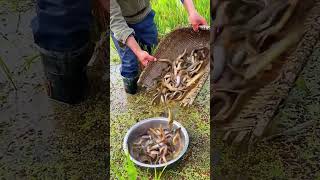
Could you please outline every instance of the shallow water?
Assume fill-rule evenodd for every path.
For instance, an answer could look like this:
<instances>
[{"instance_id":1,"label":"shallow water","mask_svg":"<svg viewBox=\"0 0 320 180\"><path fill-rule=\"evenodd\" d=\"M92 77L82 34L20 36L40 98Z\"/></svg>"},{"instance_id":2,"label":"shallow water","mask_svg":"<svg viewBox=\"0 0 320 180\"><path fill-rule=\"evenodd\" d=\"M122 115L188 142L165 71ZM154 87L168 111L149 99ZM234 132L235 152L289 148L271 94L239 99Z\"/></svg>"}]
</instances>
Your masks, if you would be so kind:
<instances>
[{"instance_id":1,"label":"shallow water","mask_svg":"<svg viewBox=\"0 0 320 180\"><path fill-rule=\"evenodd\" d=\"M109 106L107 102L108 96L106 92L106 88L101 88L101 91L92 96L84 103L74 106L70 106L58 103L48 100L43 85L43 80L44 76L40 58L33 59L38 53L33 43L33 39L30 27L30 21L35 14L33 5L27 3L20 15L20 23L17 30L18 14L6 6L1 6L0 11L0 27L1 31L0 44L0 55L12 72L18 91L14 90L12 85L6 81L7 79L1 69L0 83L0 176L7 179L24 178L69 178L84 178L105 179L107 166L107 145L108 141L107 136L107 113L109 110ZM109 87L106 78L102 81L102 86Z\"/></svg>"}]
</instances>

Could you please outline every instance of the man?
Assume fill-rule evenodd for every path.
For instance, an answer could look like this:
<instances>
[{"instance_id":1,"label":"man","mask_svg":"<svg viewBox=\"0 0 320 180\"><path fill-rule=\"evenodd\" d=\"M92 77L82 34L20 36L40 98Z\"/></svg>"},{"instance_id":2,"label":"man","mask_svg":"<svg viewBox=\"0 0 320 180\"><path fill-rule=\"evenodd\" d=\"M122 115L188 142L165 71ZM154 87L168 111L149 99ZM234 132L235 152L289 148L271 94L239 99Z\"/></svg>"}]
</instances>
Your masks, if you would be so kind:
<instances>
[{"instance_id":1,"label":"man","mask_svg":"<svg viewBox=\"0 0 320 180\"><path fill-rule=\"evenodd\" d=\"M154 16L155 14L150 5L150 0L111 0L110 9L110 26L112 34L112 38L122 62L121 67L121 73L124 83L125 91L130 94L135 94L137 91L137 82L139 74L139 65L138 61L140 61L143 66L147 66L148 62L157 60L151 54L151 49L157 45L157 29L154 20ZM207 24L204 18L198 14L193 4L192 0L182 0L182 2L189 15L189 20L192 25L194 30L198 32L199 25L205 25ZM171 18L169 14L167 18Z\"/></svg>"},{"instance_id":2,"label":"man","mask_svg":"<svg viewBox=\"0 0 320 180\"><path fill-rule=\"evenodd\" d=\"M47 81L47 88L48 96L52 99L70 104L80 103L85 97L87 85L88 83L85 68L92 54L92 46L90 43L90 31L92 23L92 1L86 0L37 0L37 15L32 22L32 27L35 43L38 45L42 60ZM101 6L107 11L107 0L97 0Z\"/></svg>"}]
</instances>

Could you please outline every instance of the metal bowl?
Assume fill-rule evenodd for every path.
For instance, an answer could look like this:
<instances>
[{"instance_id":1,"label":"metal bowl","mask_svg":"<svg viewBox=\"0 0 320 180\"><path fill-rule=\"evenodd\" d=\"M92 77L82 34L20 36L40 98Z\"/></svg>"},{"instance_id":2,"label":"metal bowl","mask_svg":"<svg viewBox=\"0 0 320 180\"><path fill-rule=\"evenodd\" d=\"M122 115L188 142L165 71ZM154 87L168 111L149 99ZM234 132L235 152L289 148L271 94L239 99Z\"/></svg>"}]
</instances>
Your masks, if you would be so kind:
<instances>
[{"instance_id":1,"label":"metal bowl","mask_svg":"<svg viewBox=\"0 0 320 180\"><path fill-rule=\"evenodd\" d=\"M163 117L154 117L156 118L151 118L143 120L139 122L130 128L126 134L126 135L123 142L123 150L130 155L130 159L137 165L144 168L155 168L159 169L165 167L165 166L170 167L178 162L186 152L189 144L189 137L187 132L185 128L179 123L175 121L173 123L173 128L181 128L181 140L183 144L183 148L179 155L174 159L171 160L166 163L154 165L150 164L146 164L139 161L133 158L130 153L130 149L135 139L145 134L149 128L158 128L161 124L164 128L168 127L168 119Z\"/></svg>"}]
</instances>

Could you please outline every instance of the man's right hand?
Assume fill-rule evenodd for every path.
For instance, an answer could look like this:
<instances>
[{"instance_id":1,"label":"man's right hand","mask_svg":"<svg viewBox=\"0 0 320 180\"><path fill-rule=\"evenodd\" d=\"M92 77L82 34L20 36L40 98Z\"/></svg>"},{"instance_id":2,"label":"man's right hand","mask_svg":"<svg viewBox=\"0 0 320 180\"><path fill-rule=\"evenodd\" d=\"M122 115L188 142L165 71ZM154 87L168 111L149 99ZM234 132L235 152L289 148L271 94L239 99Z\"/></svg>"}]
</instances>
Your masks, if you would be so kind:
<instances>
[{"instance_id":1,"label":"man's right hand","mask_svg":"<svg viewBox=\"0 0 320 180\"><path fill-rule=\"evenodd\" d=\"M151 61L156 61L156 58L152 56L147 52L143 50L141 50L137 52L136 55L138 59L142 64L143 66L147 66L147 64Z\"/></svg>"}]
</instances>

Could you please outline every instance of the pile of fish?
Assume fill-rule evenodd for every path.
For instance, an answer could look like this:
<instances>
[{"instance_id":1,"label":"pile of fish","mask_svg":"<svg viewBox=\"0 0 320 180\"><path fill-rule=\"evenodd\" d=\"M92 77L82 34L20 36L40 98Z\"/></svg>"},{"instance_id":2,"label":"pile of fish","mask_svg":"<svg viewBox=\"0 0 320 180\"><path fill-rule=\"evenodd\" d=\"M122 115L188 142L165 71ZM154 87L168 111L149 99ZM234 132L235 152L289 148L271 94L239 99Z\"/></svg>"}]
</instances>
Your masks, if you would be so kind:
<instances>
[{"instance_id":1,"label":"pile of fish","mask_svg":"<svg viewBox=\"0 0 320 180\"><path fill-rule=\"evenodd\" d=\"M168 65L167 69L165 69L161 79L157 83L157 91L152 101L152 104L161 102L164 103L171 100L174 101L180 101L184 99L187 94L194 86L200 78L204 75L205 71L204 67L206 66L206 60L209 54L209 49L205 47L201 47L193 50L190 54L188 54L186 48L183 53L174 60L166 59L159 59L158 61L167 63Z\"/></svg>"},{"instance_id":2,"label":"pile of fish","mask_svg":"<svg viewBox=\"0 0 320 180\"><path fill-rule=\"evenodd\" d=\"M181 139L181 129L179 128L173 129L173 119L169 110L169 123L168 128L161 127L161 124L159 128L149 128L146 134L141 136L133 143L130 154L137 160L143 163L151 164L155 165L156 164L162 164L167 162L173 159L179 155L183 147Z\"/></svg>"},{"instance_id":3,"label":"pile of fish","mask_svg":"<svg viewBox=\"0 0 320 180\"><path fill-rule=\"evenodd\" d=\"M223 0L215 3L214 6L216 16L213 22L214 32L211 55L213 60L211 66L213 70L211 74L214 85L212 91L213 97L212 99L214 110L212 117L217 121L226 122L235 111L245 94L252 90L251 88L260 82L264 72L272 70L273 62L276 60L291 47L299 42L302 34L300 29L294 29L288 33L279 35L285 27L296 8L299 0Z\"/></svg>"}]
</instances>

